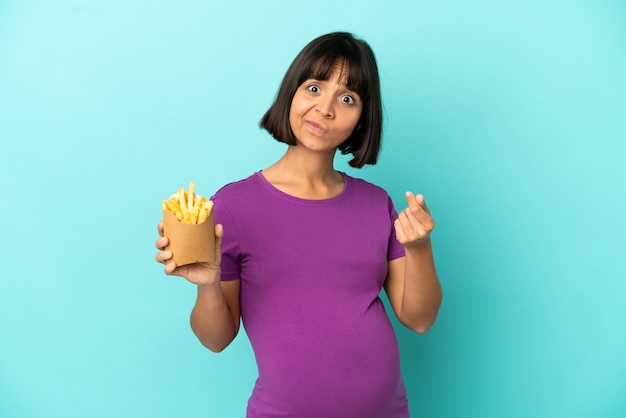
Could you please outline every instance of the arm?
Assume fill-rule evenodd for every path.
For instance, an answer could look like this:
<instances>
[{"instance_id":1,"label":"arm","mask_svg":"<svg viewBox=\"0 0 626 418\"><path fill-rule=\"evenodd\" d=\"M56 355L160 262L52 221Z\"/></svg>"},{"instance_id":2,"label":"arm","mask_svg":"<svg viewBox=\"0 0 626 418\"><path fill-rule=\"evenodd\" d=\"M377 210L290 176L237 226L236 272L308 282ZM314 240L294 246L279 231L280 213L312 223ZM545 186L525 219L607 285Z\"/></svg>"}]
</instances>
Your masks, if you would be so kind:
<instances>
[{"instance_id":1,"label":"arm","mask_svg":"<svg viewBox=\"0 0 626 418\"><path fill-rule=\"evenodd\" d=\"M198 285L198 292L196 302L190 317L191 328L202 344L213 352L220 352L234 340L238 332L240 324L240 305L239 301L240 279L229 281L225 281L212 285Z\"/></svg>"},{"instance_id":2,"label":"arm","mask_svg":"<svg viewBox=\"0 0 626 418\"><path fill-rule=\"evenodd\" d=\"M196 263L177 267L174 262L168 262L172 257L172 251L162 251L168 244L168 238L163 236L163 227L161 222L158 229L161 236L156 243L156 247L162 250L156 256L157 261L165 264L165 274L180 276L197 285L198 290L196 302L190 317L191 326L194 333L203 345L212 351L219 352L229 345L237 335L240 323L240 302L239 298L240 280L222 282L220 269L221 257L221 245L223 234L223 227L219 224L215 226L216 248L216 263Z\"/></svg>"},{"instance_id":3,"label":"arm","mask_svg":"<svg viewBox=\"0 0 626 418\"><path fill-rule=\"evenodd\" d=\"M398 241L404 245L406 256L390 261L388 265L388 274L385 284L385 289L395 314L403 325L421 334L425 333L435 322L442 299L442 290L436 272L430 238L430 233L434 227L434 222L426 205L421 195L414 196L407 192L408 208L400 213L394 225Z\"/></svg>"}]
</instances>

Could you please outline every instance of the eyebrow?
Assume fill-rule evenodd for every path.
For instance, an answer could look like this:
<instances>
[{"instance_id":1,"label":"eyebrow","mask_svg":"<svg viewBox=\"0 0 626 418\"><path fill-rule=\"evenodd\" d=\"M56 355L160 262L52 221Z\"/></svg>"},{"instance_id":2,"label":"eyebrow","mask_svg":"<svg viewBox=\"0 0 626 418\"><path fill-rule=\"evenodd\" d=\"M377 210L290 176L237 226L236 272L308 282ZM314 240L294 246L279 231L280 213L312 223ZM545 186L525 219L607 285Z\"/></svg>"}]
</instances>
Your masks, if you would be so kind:
<instances>
[{"instance_id":1,"label":"eyebrow","mask_svg":"<svg viewBox=\"0 0 626 418\"><path fill-rule=\"evenodd\" d=\"M343 86L346 90L359 96L360 97L359 93L355 90L351 89L348 85L347 80L346 82L338 83L338 85ZM302 84L304 84L310 81L325 82L329 82L328 78L327 80L313 77L305 79Z\"/></svg>"}]
</instances>

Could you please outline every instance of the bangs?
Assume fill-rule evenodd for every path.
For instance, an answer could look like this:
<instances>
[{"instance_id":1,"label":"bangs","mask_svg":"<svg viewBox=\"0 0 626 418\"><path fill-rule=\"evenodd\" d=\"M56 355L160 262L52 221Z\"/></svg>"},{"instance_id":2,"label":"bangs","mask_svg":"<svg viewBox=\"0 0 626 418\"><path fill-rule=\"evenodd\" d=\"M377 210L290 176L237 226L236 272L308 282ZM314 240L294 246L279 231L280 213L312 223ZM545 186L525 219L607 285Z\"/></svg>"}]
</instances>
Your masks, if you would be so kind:
<instances>
[{"instance_id":1,"label":"bangs","mask_svg":"<svg viewBox=\"0 0 626 418\"><path fill-rule=\"evenodd\" d=\"M348 89L355 92L360 96L362 100L367 100L369 93L369 89L367 71L363 62L358 56L356 51L338 49L337 47L344 45L332 45L336 48L331 48L324 50L313 51L313 53L319 52L318 56L311 57L309 61L310 65L308 69L301 74L299 84L308 79L314 79L324 81L329 80L336 69L340 68L340 81L345 84Z\"/></svg>"}]
</instances>

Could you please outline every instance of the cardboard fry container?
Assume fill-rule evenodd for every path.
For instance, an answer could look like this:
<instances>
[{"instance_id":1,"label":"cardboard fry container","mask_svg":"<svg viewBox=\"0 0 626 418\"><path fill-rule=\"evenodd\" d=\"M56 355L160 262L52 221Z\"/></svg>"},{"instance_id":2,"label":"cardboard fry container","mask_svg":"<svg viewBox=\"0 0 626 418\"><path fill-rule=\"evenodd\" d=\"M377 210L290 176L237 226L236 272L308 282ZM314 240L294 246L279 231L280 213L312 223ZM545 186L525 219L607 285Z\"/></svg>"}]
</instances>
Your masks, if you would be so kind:
<instances>
[{"instance_id":1,"label":"cardboard fry container","mask_svg":"<svg viewBox=\"0 0 626 418\"><path fill-rule=\"evenodd\" d=\"M206 221L201 224L189 224L178 220L175 214L168 210L163 209L163 224L164 234L169 240L169 245L164 249L172 251L172 257L168 262L174 261L179 266L200 262L215 262L215 247L214 220L212 212Z\"/></svg>"}]
</instances>

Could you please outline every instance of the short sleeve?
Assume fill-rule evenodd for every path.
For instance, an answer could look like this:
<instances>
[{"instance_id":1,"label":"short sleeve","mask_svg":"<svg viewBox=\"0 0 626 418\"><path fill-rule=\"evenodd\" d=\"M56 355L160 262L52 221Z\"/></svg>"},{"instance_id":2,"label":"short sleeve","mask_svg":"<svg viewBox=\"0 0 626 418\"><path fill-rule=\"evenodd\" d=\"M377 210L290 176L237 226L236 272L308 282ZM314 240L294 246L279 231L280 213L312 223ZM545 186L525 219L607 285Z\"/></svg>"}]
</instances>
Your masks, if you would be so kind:
<instances>
[{"instance_id":1,"label":"short sleeve","mask_svg":"<svg viewBox=\"0 0 626 418\"><path fill-rule=\"evenodd\" d=\"M224 231L221 248L222 255L221 264L221 280L224 281L239 279L241 270L241 253L239 241L239 235L237 229L237 225L233 217L226 204L218 197L214 196L210 199L214 201L214 219L216 224L222 224Z\"/></svg>"},{"instance_id":2,"label":"short sleeve","mask_svg":"<svg viewBox=\"0 0 626 418\"><path fill-rule=\"evenodd\" d=\"M388 208L390 219L390 236L388 246L387 261L391 261L397 258L405 256L405 250L403 246L399 242L396 237L394 223L398 216L391 198L387 195L388 203Z\"/></svg>"}]
</instances>

